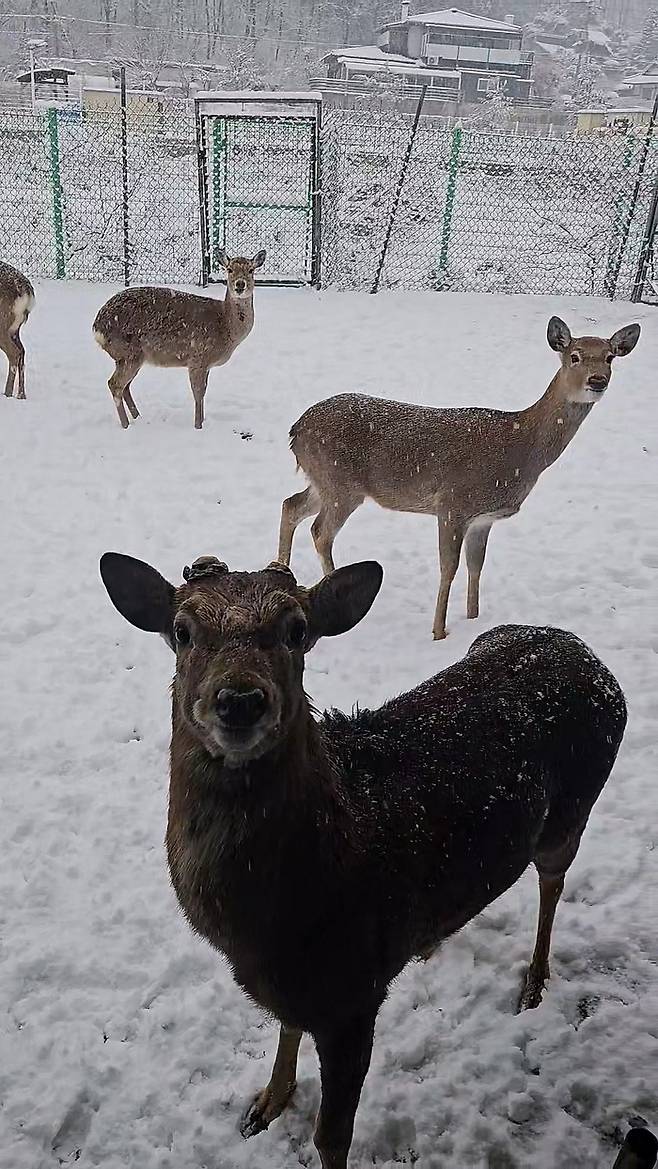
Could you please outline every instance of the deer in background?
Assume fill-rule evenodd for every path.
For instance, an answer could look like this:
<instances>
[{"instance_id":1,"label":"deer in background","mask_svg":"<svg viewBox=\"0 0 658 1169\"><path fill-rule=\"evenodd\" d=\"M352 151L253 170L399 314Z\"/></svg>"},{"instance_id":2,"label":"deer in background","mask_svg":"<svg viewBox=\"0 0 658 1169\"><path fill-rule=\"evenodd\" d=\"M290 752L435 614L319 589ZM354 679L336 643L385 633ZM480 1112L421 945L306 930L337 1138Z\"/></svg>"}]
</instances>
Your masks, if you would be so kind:
<instances>
[{"instance_id":1,"label":"deer in background","mask_svg":"<svg viewBox=\"0 0 658 1169\"><path fill-rule=\"evenodd\" d=\"M479 584L492 523L516 514L544 470L558 459L609 384L613 359L631 353L641 333L636 323L619 330L609 340L591 337L573 338L567 325L555 316L548 324L548 344L561 356L561 367L541 399L522 411L505 411L480 408L433 408L353 394L336 395L309 408L290 429L291 449L310 486L283 501L277 561L289 565L294 533L300 522L313 515L312 536L325 574L333 570L333 540L351 514L369 497L386 509L437 516L439 532L440 583L433 627L434 639L445 638L448 597L465 542L468 577L467 617L479 616Z\"/></svg>"},{"instance_id":2,"label":"deer in background","mask_svg":"<svg viewBox=\"0 0 658 1169\"><path fill-rule=\"evenodd\" d=\"M0 347L7 356L9 365L4 394L10 398L13 394L16 377L18 373L18 399L25 399L25 350L20 337L20 330L34 307L35 299L34 289L29 281L21 272L0 260Z\"/></svg>"},{"instance_id":3,"label":"deer in background","mask_svg":"<svg viewBox=\"0 0 658 1169\"><path fill-rule=\"evenodd\" d=\"M218 260L226 272L227 282L225 298L221 300L160 287L129 288L116 294L99 310L93 325L95 340L114 359L116 368L108 383L123 429L129 426L126 405L134 420L140 415L131 393L131 382L144 364L162 367L187 367L195 406L195 429L201 429L204 421L204 402L210 368L225 364L238 346L252 330L254 321L253 299L255 270L265 264L266 252L262 249L252 258L229 258L223 250Z\"/></svg>"},{"instance_id":4,"label":"deer in background","mask_svg":"<svg viewBox=\"0 0 658 1169\"><path fill-rule=\"evenodd\" d=\"M540 905L536 944L518 1004L519 1009L538 1007L548 974L552 924L567 872L592 809L610 773L627 723L624 697L614 677L576 636L556 629L505 626L479 636L463 660L375 711L328 712L316 722L303 683L305 656L320 638L346 633L367 614L382 584L382 569L374 562L339 568L309 590L300 586L290 570L275 564L260 572L232 572L214 557L202 557L183 572L184 583L176 588L145 562L111 552L101 559L100 573L113 604L132 625L162 635L177 656L173 687L167 851L172 882L191 927L225 955L241 988L282 1025L270 1083L254 1099L241 1124L244 1137L259 1133L280 1115L294 1092L298 1049L303 1031L312 1035L320 1058L322 1097L314 1137L324 1169L346 1169L357 1105L370 1062L375 1020L391 983L412 958L426 957L513 884L531 862L539 873Z\"/></svg>"}]
</instances>

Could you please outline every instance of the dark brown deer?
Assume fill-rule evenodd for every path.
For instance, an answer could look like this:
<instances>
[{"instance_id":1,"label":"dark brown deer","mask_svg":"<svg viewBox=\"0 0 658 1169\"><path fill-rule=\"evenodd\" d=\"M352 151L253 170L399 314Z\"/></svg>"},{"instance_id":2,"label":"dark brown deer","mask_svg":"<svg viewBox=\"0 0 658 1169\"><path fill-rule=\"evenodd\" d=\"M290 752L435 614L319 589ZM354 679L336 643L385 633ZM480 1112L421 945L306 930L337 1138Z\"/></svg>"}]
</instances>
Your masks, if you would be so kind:
<instances>
[{"instance_id":1,"label":"dark brown deer","mask_svg":"<svg viewBox=\"0 0 658 1169\"><path fill-rule=\"evenodd\" d=\"M293 1092L298 1048L303 1031L314 1037L321 1064L322 1098L314 1137L324 1169L346 1169L360 1091L368 1069L377 1014L392 981L410 960L430 953L514 883L531 862L539 871L540 907L536 945L520 997L520 1008L539 1006L546 980L552 924L566 872L576 855L584 827L614 763L626 722L625 698L613 676L577 637L557 629L506 626L479 636L463 660L376 711L329 712L316 722L303 687L304 656L321 637L345 633L365 616L381 586L382 569L373 562L341 568L310 589L299 586L291 572L277 564L258 572L231 572L212 556L196 560L177 589L144 562L109 552L101 560L101 576L116 608L133 626L161 634L175 651L167 849L172 883L191 926L227 957L239 985L282 1024L272 1078L247 1111L241 1129L246 1137L261 1131L282 1112Z\"/></svg>"},{"instance_id":2,"label":"dark brown deer","mask_svg":"<svg viewBox=\"0 0 658 1169\"><path fill-rule=\"evenodd\" d=\"M18 373L18 399L25 399L25 350L20 337L20 329L27 319L34 306L35 300L34 290L29 280L20 272L8 264L0 261L0 347L8 358L8 371L4 394L9 398L13 395L16 378Z\"/></svg>"},{"instance_id":3,"label":"dark brown deer","mask_svg":"<svg viewBox=\"0 0 658 1169\"><path fill-rule=\"evenodd\" d=\"M102 306L93 322L95 341L114 359L116 367L108 383L123 429L129 426L126 406L135 420L139 415L131 390L132 381L144 364L162 367L187 367L195 406L195 429L201 429L204 421L204 402L210 368L225 364L254 327L253 299L255 270L263 265L267 254L262 250L252 258L230 258L222 251L219 259L226 272L227 284L225 299L221 300L161 287L129 288L118 293Z\"/></svg>"},{"instance_id":4,"label":"dark brown deer","mask_svg":"<svg viewBox=\"0 0 658 1169\"><path fill-rule=\"evenodd\" d=\"M614 1163L613 1169L654 1169L658 1156L658 1141L654 1134L644 1127L633 1127L626 1136L622 1147Z\"/></svg>"},{"instance_id":5,"label":"dark brown deer","mask_svg":"<svg viewBox=\"0 0 658 1169\"><path fill-rule=\"evenodd\" d=\"M433 408L353 394L338 395L314 405L290 428L291 448L310 485L283 502L277 561L289 565L294 533L300 521L313 515L312 535L324 573L334 570L333 542L347 519L368 497L388 509L438 517L440 581L433 626L434 639L444 638L450 590L464 543L468 572L467 617L479 616L479 583L492 523L516 514L543 472L559 458L609 384L613 359L631 353L641 333L637 323L618 330L609 340L591 337L573 338L567 325L555 316L548 324L548 343L561 356L561 367L540 399L522 411L506 411L478 408Z\"/></svg>"}]
</instances>

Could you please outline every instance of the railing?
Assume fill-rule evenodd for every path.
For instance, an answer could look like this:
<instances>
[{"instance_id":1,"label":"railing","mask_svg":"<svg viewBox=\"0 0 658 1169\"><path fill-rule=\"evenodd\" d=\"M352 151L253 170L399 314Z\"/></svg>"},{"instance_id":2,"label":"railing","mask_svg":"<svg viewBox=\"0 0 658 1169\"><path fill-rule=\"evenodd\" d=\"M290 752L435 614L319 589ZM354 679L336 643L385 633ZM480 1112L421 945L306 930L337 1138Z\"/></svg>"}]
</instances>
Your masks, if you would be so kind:
<instances>
[{"instance_id":1,"label":"railing","mask_svg":"<svg viewBox=\"0 0 658 1169\"><path fill-rule=\"evenodd\" d=\"M63 92L54 92L50 94L42 90L36 93L34 105L35 110L54 108L80 111L81 98L79 93ZM9 87L0 89L0 108L7 109L32 110L32 100L29 88L18 90Z\"/></svg>"},{"instance_id":2,"label":"railing","mask_svg":"<svg viewBox=\"0 0 658 1169\"><path fill-rule=\"evenodd\" d=\"M358 79L344 79L320 77L310 78L311 89L316 89L328 94L342 94L348 96L356 96L360 95L388 97L394 95L406 100L420 97L423 85L405 82L398 84L396 75L386 74L386 81L378 90L377 83ZM426 100L458 101L460 96L459 89L455 86L442 86L427 84Z\"/></svg>"},{"instance_id":3,"label":"railing","mask_svg":"<svg viewBox=\"0 0 658 1169\"><path fill-rule=\"evenodd\" d=\"M316 76L310 79L311 87L320 91L329 96L342 94L346 96L355 96L362 95L387 97L392 95L405 99L414 99L419 97L423 87L418 84L408 83L396 84L396 76L391 73L386 75L387 85L383 83L379 92L375 83L358 79L329 78ZM462 95L458 87L428 85L426 92L426 101L435 100L460 102ZM549 110L553 104L551 100L532 97L516 97L509 100L511 105L540 110ZM480 99L484 100L486 95L482 94Z\"/></svg>"},{"instance_id":4,"label":"railing","mask_svg":"<svg viewBox=\"0 0 658 1169\"><path fill-rule=\"evenodd\" d=\"M492 67L503 65L513 66L524 65L531 66L534 62L534 52L525 50L494 48L481 48L474 46L445 44L441 42L427 40L425 50L425 56L448 61L457 65L461 64L486 65Z\"/></svg>"}]
</instances>

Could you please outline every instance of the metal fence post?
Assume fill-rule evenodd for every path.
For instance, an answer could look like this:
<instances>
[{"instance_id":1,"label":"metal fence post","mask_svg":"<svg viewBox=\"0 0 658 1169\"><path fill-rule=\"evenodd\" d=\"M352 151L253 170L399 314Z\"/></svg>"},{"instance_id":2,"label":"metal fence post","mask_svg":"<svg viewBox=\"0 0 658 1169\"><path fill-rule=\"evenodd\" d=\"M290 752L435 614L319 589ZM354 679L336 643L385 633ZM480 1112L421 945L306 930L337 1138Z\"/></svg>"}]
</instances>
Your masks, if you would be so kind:
<instances>
[{"instance_id":1,"label":"metal fence post","mask_svg":"<svg viewBox=\"0 0 658 1169\"><path fill-rule=\"evenodd\" d=\"M658 233L658 176L657 176L640 252L631 299L633 303L641 302L644 291L650 260Z\"/></svg>"},{"instance_id":2,"label":"metal fence post","mask_svg":"<svg viewBox=\"0 0 658 1169\"><path fill-rule=\"evenodd\" d=\"M448 165L448 174L443 219L438 271L438 279L440 283L447 266L454 208L457 178L463 135L463 128L458 123L453 130Z\"/></svg>"},{"instance_id":3,"label":"metal fence post","mask_svg":"<svg viewBox=\"0 0 658 1169\"><path fill-rule=\"evenodd\" d=\"M639 197L653 134L658 118L658 96L657 94L653 107L644 141L637 174L625 223L619 250L611 277L609 288L610 299L614 299L624 256Z\"/></svg>"},{"instance_id":4,"label":"metal fence post","mask_svg":"<svg viewBox=\"0 0 658 1169\"><path fill-rule=\"evenodd\" d=\"M226 237L225 221L224 195L226 184L226 157L227 145L225 121L222 117L213 117L212 187L212 264L213 272L217 267L219 250L224 246Z\"/></svg>"},{"instance_id":5,"label":"metal fence post","mask_svg":"<svg viewBox=\"0 0 658 1169\"><path fill-rule=\"evenodd\" d=\"M52 190L53 206L53 223L57 278L64 278L66 274L65 267L64 227L63 218L63 194L61 181L58 124L58 112L56 108L49 108L47 112L47 122Z\"/></svg>"},{"instance_id":6,"label":"metal fence post","mask_svg":"<svg viewBox=\"0 0 658 1169\"><path fill-rule=\"evenodd\" d=\"M201 287L207 287L210 271L210 250L208 230L207 173L206 124L197 100L195 98L195 126L197 157L197 168L201 254Z\"/></svg>"},{"instance_id":7,"label":"metal fence post","mask_svg":"<svg viewBox=\"0 0 658 1169\"><path fill-rule=\"evenodd\" d=\"M370 291L373 294L377 293L380 279L383 268L404 182L425 98L427 86L425 84L421 91L410 135L400 173L383 245L374 281Z\"/></svg>"},{"instance_id":8,"label":"metal fence post","mask_svg":"<svg viewBox=\"0 0 658 1169\"><path fill-rule=\"evenodd\" d=\"M120 72L120 96L122 191L123 239L123 270L124 286L128 287L130 280L130 252L129 229L129 200L128 167L127 120L126 69L122 65Z\"/></svg>"},{"instance_id":9,"label":"metal fence post","mask_svg":"<svg viewBox=\"0 0 658 1169\"><path fill-rule=\"evenodd\" d=\"M312 140L311 169L311 265L310 281L311 286L319 289L321 285L322 249L322 107L321 102L318 106Z\"/></svg>"}]
</instances>

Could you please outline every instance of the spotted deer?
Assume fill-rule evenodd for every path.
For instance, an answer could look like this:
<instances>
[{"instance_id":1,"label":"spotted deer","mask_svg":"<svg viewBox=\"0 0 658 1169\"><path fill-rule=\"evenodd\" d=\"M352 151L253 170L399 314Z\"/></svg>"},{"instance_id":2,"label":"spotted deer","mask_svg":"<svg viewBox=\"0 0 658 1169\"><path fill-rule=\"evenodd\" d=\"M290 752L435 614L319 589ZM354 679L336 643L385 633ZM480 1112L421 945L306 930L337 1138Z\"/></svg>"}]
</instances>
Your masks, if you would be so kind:
<instances>
[{"instance_id":1,"label":"spotted deer","mask_svg":"<svg viewBox=\"0 0 658 1169\"><path fill-rule=\"evenodd\" d=\"M230 258L222 250L219 260L227 275L226 296L221 300L160 287L129 288L114 295L99 311L92 326L97 344L115 361L115 371L107 382L123 429L129 426L126 405L134 420L140 415L130 391L133 380L144 364L162 367L186 367L195 404L195 429L201 429L204 421L204 402L210 368L225 364L254 327L254 272L265 263L266 253L262 249L252 258Z\"/></svg>"},{"instance_id":2,"label":"spotted deer","mask_svg":"<svg viewBox=\"0 0 658 1169\"><path fill-rule=\"evenodd\" d=\"M449 593L465 543L468 578L467 617L479 616L479 586L490 531L494 522L515 515L543 472L558 459L609 384L613 359L631 353L640 335L640 325L633 324L619 330L609 340L593 337L573 338L567 324L553 316L548 325L548 344L561 356L561 366L542 397L524 410L508 411L479 408L433 408L353 394L335 396L312 406L293 424L290 433L292 451L310 486L283 501L277 561L289 565L294 533L300 522L313 515L312 536L325 574L334 568L333 542L350 515L368 498L391 510L437 516L439 533L440 584L433 623L434 639L444 639Z\"/></svg>"},{"instance_id":3,"label":"spotted deer","mask_svg":"<svg viewBox=\"0 0 658 1169\"><path fill-rule=\"evenodd\" d=\"M8 264L0 261L0 347L8 358L8 371L4 393L9 398L13 395L16 378L18 374L18 399L25 399L25 350L20 337L21 326L26 322L35 302L35 296L32 284L22 273Z\"/></svg>"},{"instance_id":4,"label":"spotted deer","mask_svg":"<svg viewBox=\"0 0 658 1169\"><path fill-rule=\"evenodd\" d=\"M464 659L377 710L331 711L317 720L304 690L304 658L319 639L346 633L367 614L382 584L382 569L373 561L340 568L309 589L300 586L290 570L275 564L256 572L232 572L214 557L201 557L183 572L184 582L176 588L147 563L109 552L101 560L100 573L113 604L130 624L161 635L177 656L173 686L167 850L171 880L190 926L228 959L237 983L280 1024L279 1044L270 1081L254 1099L241 1122L244 1137L259 1133L280 1115L294 1092L301 1033L311 1034L319 1053L322 1093L314 1137L323 1169L346 1169L356 1109L370 1062L376 1017L392 982L412 958L425 958L514 883L532 862L539 873L540 910L534 951L517 1003L519 1009L539 1007L548 975L551 934L556 907L590 813L612 769L627 721L624 697L614 677L578 638L558 629L503 626L477 637Z\"/></svg>"}]
</instances>

